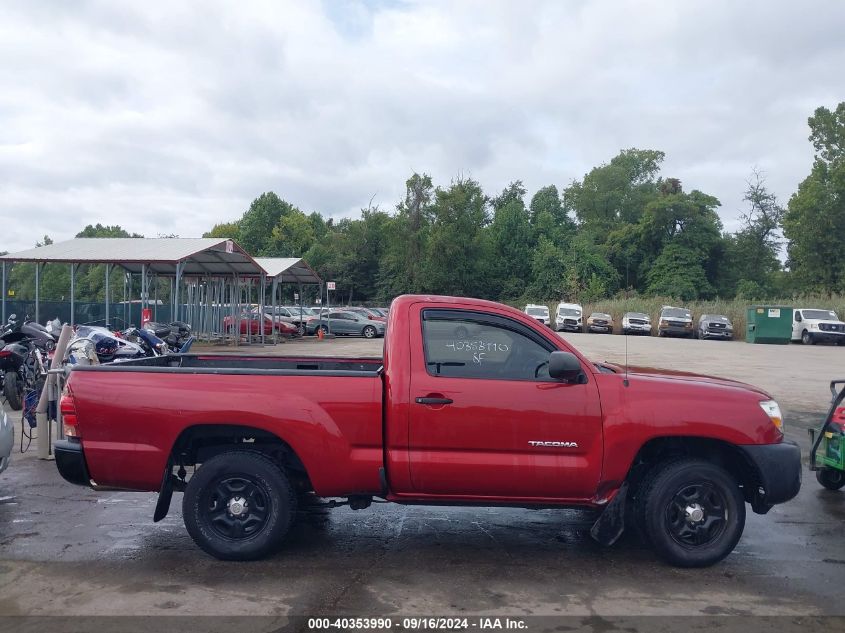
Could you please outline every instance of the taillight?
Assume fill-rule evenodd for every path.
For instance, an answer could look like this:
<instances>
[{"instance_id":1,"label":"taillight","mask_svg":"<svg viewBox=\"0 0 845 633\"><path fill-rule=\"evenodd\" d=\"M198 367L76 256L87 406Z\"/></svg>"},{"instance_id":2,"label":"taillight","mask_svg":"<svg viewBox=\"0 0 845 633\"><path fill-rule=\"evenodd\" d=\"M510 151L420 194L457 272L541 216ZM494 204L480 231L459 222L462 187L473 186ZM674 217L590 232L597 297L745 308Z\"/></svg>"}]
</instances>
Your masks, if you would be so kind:
<instances>
[{"instance_id":1,"label":"taillight","mask_svg":"<svg viewBox=\"0 0 845 633\"><path fill-rule=\"evenodd\" d=\"M64 434L68 437L80 437L77 427L77 418L74 400L70 392L65 392L60 399L60 408L64 430Z\"/></svg>"}]
</instances>

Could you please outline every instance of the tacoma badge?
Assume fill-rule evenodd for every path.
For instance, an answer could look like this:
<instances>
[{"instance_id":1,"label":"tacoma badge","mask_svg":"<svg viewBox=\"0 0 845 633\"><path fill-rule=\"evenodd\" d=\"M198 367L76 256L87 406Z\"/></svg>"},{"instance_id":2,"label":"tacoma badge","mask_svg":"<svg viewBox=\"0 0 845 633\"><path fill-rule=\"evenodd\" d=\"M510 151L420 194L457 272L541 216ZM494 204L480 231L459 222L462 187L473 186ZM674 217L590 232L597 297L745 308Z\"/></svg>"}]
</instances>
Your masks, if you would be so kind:
<instances>
[{"instance_id":1,"label":"tacoma badge","mask_svg":"<svg viewBox=\"0 0 845 633\"><path fill-rule=\"evenodd\" d=\"M529 445L536 447L556 447L573 448L577 448L578 446L577 442L561 441L528 441Z\"/></svg>"}]
</instances>

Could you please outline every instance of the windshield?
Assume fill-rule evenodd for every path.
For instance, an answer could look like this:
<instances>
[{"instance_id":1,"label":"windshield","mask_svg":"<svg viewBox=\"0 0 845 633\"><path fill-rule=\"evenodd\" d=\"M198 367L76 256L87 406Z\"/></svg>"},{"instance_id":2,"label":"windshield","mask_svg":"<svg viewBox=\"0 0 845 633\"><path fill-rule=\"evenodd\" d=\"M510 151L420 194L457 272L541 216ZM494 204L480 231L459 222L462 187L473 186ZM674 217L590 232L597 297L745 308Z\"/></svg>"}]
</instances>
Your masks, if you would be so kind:
<instances>
[{"instance_id":1,"label":"windshield","mask_svg":"<svg viewBox=\"0 0 845 633\"><path fill-rule=\"evenodd\" d=\"M720 315L705 315L702 317L704 320L711 321L716 321L729 322L729 320L726 316Z\"/></svg>"},{"instance_id":2,"label":"windshield","mask_svg":"<svg viewBox=\"0 0 845 633\"><path fill-rule=\"evenodd\" d=\"M831 310L801 310L804 319L832 320L839 320L835 312Z\"/></svg>"},{"instance_id":3,"label":"windshield","mask_svg":"<svg viewBox=\"0 0 845 633\"><path fill-rule=\"evenodd\" d=\"M661 316L666 317L670 317L691 319L691 314L688 310L680 308L668 308L663 310Z\"/></svg>"},{"instance_id":4,"label":"windshield","mask_svg":"<svg viewBox=\"0 0 845 633\"><path fill-rule=\"evenodd\" d=\"M628 318L631 318L647 320L649 319L649 316L643 313L632 313L634 312L624 315Z\"/></svg>"},{"instance_id":5,"label":"windshield","mask_svg":"<svg viewBox=\"0 0 845 633\"><path fill-rule=\"evenodd\" d=\"M581 311L576 309L570 308L558 308L558 315L565 316L574 316L576 317L581 316Z\"/></svg>"},{"instance_id":6,"label":"windshield","mask_svg":"<svg viewBox=\"0 0 845 633\"><path fill-rule=\"evenodd\" d=\"M544 316L548 315L548 308L527 308L527 314L533 316Z\"/></svg>"}]
</instances>

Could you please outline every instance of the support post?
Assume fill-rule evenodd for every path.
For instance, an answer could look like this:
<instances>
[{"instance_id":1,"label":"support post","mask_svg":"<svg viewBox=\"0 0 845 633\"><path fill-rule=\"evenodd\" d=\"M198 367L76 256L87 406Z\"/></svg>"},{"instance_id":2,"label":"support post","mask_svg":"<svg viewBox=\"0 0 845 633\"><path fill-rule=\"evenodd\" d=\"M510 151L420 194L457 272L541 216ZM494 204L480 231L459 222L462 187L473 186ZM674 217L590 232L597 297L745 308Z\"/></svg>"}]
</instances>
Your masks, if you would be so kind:
<instances>
[{"instance_id":1,"label":"support post","mask_svg":"<svg viewBox=\"0 0 845 633\"><path fill-rule=\"evenodd\" d=\"M42 264L36 261L35 274L35 321L40 324L40 275Z\"/></svg>"},{"instance_id":2,"label":"support post","mask_svg":"<svg viewBox=\"0 0 845 633\"><path fill-rule=\"evenodd\" d=\"M180 314L180 289L183 267L183 262L177 262L176 269L176 274L174 282L174 313L172 317L172 321L178 321Z\"/></svg>"},{"instance_id":3,"label":"support post","mask_svg":"<svg viewBox=\"0 0 845 633\"><path fill-rule=\"evenodd\" d=\"M0 291L2 291L2 323L5 324L7 316L6 314L7 280L7 265L6 261L2 261L2 288L0 288Z\"/></svg>"},{"instance_id":4,"label":"support post","mask_svg":"<svg viewBox=\"0 0 845 633\"><path fill-rule=\"evenodd\" d=\"M109 329L110 311L110 280L111 264L106 263L105 266L105 327Z\"/></svg>"},{"instance_id":5,"label":"support post","mask_svg":"<svg viewBox=\"0 0 845 633\"><path fill-rule=\"evenodd\" d=\"M70 325L75 325L75 279L77 264L73 263L70 266Z\"/></svg>"},{"instance_id":6,"label":"support post","mask_svg":"<svg viewBox=\"0 0 845 633\"><path fill-rule=\"evenodd\" d=\"M265 345L265 329L264 325L265 311L265 307L266 277L266 273L261 273L259 281L260 287L257 298L259 302L259 320L260 336L261 346ZM271 315L271 334L275 335L275 315Z\"/></svg>"}]
</instances>

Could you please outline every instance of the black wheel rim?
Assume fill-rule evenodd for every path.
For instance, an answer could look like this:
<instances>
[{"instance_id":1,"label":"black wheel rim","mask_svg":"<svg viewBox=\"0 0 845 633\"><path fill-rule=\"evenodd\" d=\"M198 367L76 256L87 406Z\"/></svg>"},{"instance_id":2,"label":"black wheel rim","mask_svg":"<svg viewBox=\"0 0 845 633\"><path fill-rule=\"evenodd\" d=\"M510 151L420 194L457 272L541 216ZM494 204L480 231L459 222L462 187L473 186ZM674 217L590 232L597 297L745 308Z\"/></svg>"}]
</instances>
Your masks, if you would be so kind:
<instances>
[{"instance_id":1,"label":"black wheel rim","mask_svg":"<svg viewBox=\"0 0 845 633\"><path fill-rule=\"evenodd\" d=\"M267 489L249 475L229 475L211 483L202 499L201 510L214 533L227 540L238 541L254 537L266 528L271 512L271 502Z\"/></svg>"},{"instance_id":2,"label":"black wheel rim","mask_svg":"<svg viewBox=\"0 0 845 633\"><path fill-rule=\"evenodd\" d=\"M665 521L667 530L674 541L686 548L697 548L711 544L720 537L727 527L728 510L726 497L718 488L709 483L703 482L686 485L679 489L670 501L666 509Z\"/></svg>"}]
</instances>

